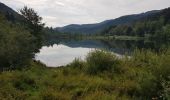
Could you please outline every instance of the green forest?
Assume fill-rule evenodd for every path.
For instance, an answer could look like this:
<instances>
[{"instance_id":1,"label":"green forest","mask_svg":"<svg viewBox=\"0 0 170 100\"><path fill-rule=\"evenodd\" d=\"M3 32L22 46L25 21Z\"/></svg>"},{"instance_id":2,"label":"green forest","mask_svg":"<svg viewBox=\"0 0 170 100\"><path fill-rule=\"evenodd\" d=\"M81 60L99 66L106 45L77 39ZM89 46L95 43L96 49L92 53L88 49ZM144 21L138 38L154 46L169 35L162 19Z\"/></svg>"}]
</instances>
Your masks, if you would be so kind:
<instances>
[{"instance_id":1,"label":"green forest","mask_svg":"<svg viewBox=\"0 0 170 100\"><path fill-rule=\"evenodd\" d=\"M110 35L115 36L113 35L124 36L132 36L147 37L155 39L160 39L165 40L163 39L169 40L169 36L170 22L169 15L170 17L170 8L166 8L168 9L165 9L161 11L160 12L153 15L147 17L140 20L139 21L124 25L111 26L102 31L102 35Z\"/></svg>"},{"instance_id":2,"label":"green forest","mask_svg":"<svg viewBox=\"0 0 170 100\"><path fill-rule=\"evenodd\" d=\"M170 34L170 8L164 9L155 14L129 24L111 26L93 35L87 35L60 33L52 28L46 27L38 13L33 9L25 6L24 8L20 9L17 16L9 13L0 12L0 100L170 100L170 47L163 47L158 50L146 49L138 49L137 47L130 57L125 55L121 58L106 50L96 50L89 53L84 61L76 59L71 63L65 66L54 68L50 68L38 61L34 60L36 54L43 45L53 39L53 40L61 38L90 37L101 37L113 36L113 40L115 36L130 37L138 37L150 39L154 41L165 41L169 42Z\"/></svg>"}]
</instances>

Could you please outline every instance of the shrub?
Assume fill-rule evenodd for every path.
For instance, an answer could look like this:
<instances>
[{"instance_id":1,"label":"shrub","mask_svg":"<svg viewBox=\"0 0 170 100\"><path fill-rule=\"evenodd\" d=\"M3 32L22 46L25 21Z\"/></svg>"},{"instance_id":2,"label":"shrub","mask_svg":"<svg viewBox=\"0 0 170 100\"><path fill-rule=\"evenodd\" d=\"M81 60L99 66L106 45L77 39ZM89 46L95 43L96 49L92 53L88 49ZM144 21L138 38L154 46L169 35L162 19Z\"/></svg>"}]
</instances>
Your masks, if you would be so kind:
<instances>
[{"instance_id":1,"label":"shrub","mask_svg":"<svg viewBox=\"0 0 170 100\"><path fill-rule=\"evenodd\" d=\"M33 57L34 55L34 51L36 47L34 44L34 42L36 39L29 31L25 30L23 26L17 24L15 25L12 24L7 21L0 18L0 46L1 44L0 51L0 70L9 69L15 69L18 65L21 69L21 66L29 65L28 64Z\"/></svg>"},{"instance_id":2,"label":"shrub","mask_svg":"<svg viewBox=\"0 0 170 100\"><path fill-rule=\"evenodd\" d=\"M35 79L33 77L29 76L26 74L22 74L18 76L16 80L15 78L14 84L13 84L15 88L22 91L29 90L33 90L38 88L36 84Z\"/></svg>"},{"instance_id":3,"label":"shrub","mask_svg":"<svg viewBox=\"0 0 170 100\"><path fill-rule=\"evenodd\" d=\"M85 61L84 63L81 59L77 59L77 57L69 66L69 67L74 69L78 69L82 70L85 66Z\"/></svg>"},{"instance_id":4,"label":"shrub","mask_svg":"<svg viewBox=\"0 0 170 100\"><path fill-rule=\"evenodd\" d=\"M116 71L118 70L117 67L118 63L119 65L119 61L117 57L113 54L112 53L101 50L96 50L93 52L89 53L86 59L87 61L88 66L87 71L89 74L95 74L106 71Z\"/></svg>"}]
</instances>

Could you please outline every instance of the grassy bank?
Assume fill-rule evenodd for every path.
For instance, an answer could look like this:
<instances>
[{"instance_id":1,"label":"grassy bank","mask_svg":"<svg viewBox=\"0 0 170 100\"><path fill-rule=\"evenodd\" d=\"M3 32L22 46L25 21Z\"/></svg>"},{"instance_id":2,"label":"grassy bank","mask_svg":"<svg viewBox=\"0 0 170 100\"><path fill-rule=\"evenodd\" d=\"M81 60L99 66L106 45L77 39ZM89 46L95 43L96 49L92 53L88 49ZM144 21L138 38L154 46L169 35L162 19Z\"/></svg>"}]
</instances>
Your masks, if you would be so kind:
<instances>
[{"instance_id":1,"label":"grassy bank","mask_svg":"<svg viewBox=\"0 0 170 100\"><path fill-rule=\"evenodd\" d=\"M145 37L133 36L114 36L115 40L143 40L148 38Z\"/></svg>"},{"instance_id":2,"label":"grassy bank","mask_svg":"<svg viewBox=\"0 0 170 100\"><path fill-rule=\"evenodd\" d=\"M121 35L123 36L113 35L115 36L83 36L78 38L83 39L96 40L141 40L148 39L148 37L144 37L134 36L125 36Z\"/></svg>"},{"instance_id":3,"label":"grassy bank","mask_svg":"<svg viewBox=\"0 0 170 100\"><path fill-rule=\"evenodd\" d=\"M103 51L99 50L88 54L86 61L82 61L77 59L70 64L66 66L59 68L48 68L44 65L40 63L36 62L32 62L29 68L21 70L5 71L0 73L0 98L3 100L49 100L147 100L156 99L154 100L163 99L170 99L170 88L169 90L170 82L170 52L168 51L157 54L149 51L136 51L131 58L125 57L121 59L110 53Z\"/></svg>"}]
</instances>

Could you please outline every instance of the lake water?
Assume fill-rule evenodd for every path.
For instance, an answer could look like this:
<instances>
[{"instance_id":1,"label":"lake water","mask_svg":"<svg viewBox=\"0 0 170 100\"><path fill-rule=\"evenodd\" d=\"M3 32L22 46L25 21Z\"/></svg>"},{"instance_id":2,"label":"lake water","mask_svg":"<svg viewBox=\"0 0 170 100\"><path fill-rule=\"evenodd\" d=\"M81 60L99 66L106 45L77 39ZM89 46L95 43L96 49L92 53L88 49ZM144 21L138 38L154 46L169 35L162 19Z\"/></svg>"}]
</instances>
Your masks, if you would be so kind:
<instances>
[{"instance_id":1,"label":"lake water","mask_svg":"<svg viewBox=\"0 0 170 100\"><path fill-rule=\"evenodd\" d=\"M125 53L129 55L130 55L133 50L137 47L138 48L148 48L146 47L152 48L153 44L153 43L148 42L144 41L106 41L88 40L82 40L78 41L72 40L74 41L67 41L53 42L49 44L46 46L44 46L41 48L39 53L37 53L35 59L42 62L43 63L50 67L54 67L63 66L68 64L72 62L75 58L79 58L83 60L85 59L88 53L96 49L106 49L113 53L117 55L124 55Z\"/></svg>"},{"instance_id":2,"label":"lake water","mask_svg":"<svg viewBox=\"0 0 170 100\"><path fill-rule=\"evenodd\" d=\"M53 67L62 66L70 63L76 58L81 58L82 60L86 58L85 57L87 54L88 53L95 48L87 48L79 47L73 48L62 44L56 45L55 43L55 45L48 47L47 46L41 47L43 48L39 51L41 52L37 54L36 59L41 61L43 63L47 65L48 66Z\"/></svg>"}]
</instances>

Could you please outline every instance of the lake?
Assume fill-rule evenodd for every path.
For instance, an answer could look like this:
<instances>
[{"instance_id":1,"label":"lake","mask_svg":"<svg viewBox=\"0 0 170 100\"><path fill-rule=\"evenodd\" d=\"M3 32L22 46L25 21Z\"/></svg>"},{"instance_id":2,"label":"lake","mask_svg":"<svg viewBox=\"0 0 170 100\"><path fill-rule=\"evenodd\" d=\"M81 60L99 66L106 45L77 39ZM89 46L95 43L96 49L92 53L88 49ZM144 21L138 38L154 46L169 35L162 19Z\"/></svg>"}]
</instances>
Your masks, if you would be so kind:
<instances>
[{"instance_id":1,"label":"lake","mask_svg":"<svg viewBox=\"0 0 170 100\"><path fill-rule=\"evenodd\" d=\"M96 49L105 49L119 56L121 56L125 54L130 55L132 55L131 54L135 48L140 48L138 49L147 48L157 48L158 45L154 45L155 43L153 42L141 40L139 41L131 41L115 40L111 40L113 41L107 40L99 40L77 40L79 41L74 40L70 40L68 41L54 41L46 45L41 48L39 53L37 53L35 59L41 62L50 67L57 67L66 65L72 62L75 58L79 58L83 60L85 59L88 53Z\"/></svg>"}]
</instances>

